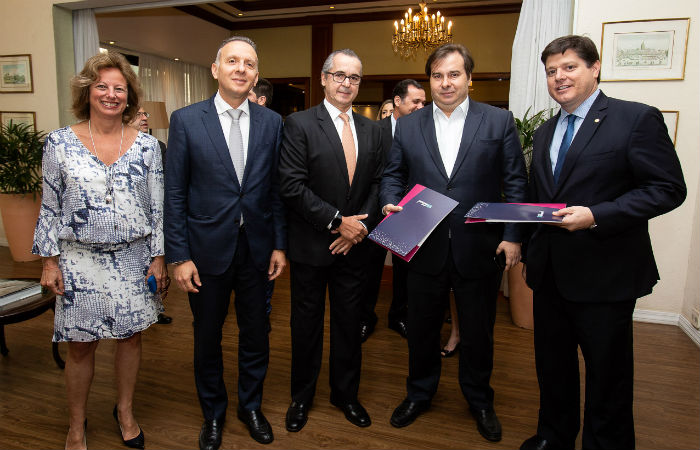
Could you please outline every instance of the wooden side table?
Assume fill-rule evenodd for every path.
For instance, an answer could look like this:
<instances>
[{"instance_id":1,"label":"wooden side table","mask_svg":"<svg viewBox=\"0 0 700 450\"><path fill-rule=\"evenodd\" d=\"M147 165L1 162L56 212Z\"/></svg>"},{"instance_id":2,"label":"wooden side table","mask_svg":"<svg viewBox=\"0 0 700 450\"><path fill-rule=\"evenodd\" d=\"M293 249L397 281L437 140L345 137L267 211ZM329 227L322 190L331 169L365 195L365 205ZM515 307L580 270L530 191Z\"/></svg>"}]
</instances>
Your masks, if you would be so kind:
<instances>
[{"instance_id":1,"label":"wooden side table","mask_svg":"<svg viewBox=\"0 0 700 450\"><path fill-rule=\"evenodd\" d=\"M43 313L49 309L55 310L55 295L49 291L45 293L40 293L33 296L28 302L24 302L20 305L14 308L11 306L0 312L0 353L4 356L10 353L5 340L4 326L10 324L21 322L35 317ZM58 349L58 343L53 342L52 345L53 358L60 369L64 369L65 364L60 355Z\"/></svg>"}]
</instances>

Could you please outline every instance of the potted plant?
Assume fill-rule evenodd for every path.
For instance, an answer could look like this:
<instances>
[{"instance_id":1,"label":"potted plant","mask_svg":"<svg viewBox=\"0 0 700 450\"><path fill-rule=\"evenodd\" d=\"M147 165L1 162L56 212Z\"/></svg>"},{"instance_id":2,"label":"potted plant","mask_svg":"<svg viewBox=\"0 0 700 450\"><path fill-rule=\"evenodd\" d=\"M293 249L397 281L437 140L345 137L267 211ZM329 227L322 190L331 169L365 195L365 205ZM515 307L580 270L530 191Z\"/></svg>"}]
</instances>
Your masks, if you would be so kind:
<instances>
[{"instance_id":1,"label":"potted plant","mask_svg":"<svg viewBox=\"0 0 700 450\"><path fill-rule=\"evenodd\" d=\"M523 263L519 263L508 272L508 290L510 305L511 316L514 324L523 328L530 329L534 329L533 310L533 294L531 289L527 285L525 281L524 274L525 267ZM542 110L528 117L531 108L528 108L522 119L515 118L516 126L518 132L527 170L529 174L532 157L534 133L539 126L552 116L553 110Z\"/></svg>"},{"instance_id":2,"label":"potted plant","mask_svg":"<svg viewBox=\"0 0 700 450\"><path fill-rule=\"evenodd\" d=\"M33 126L23 123L16 124L11 121L6 125L0 125L0 207L3 223L11 254L15 261L32 261L40 257L31 253L33 234L40 208L42 183L41 167L45 132L35 131Z\"/></svg>"}]
</instances>

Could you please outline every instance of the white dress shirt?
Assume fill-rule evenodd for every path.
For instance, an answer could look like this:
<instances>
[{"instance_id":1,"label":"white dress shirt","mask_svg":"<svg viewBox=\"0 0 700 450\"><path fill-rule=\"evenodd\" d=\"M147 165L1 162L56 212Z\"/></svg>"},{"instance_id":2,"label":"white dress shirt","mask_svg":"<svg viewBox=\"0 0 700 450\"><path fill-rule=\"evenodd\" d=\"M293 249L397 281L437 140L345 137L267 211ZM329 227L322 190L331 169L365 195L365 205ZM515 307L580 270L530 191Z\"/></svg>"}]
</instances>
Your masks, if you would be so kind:
<instances>
[{"instance_id":1,"label":"white dress shirt","mask_svg":"<svg viewBox=\"0 0 700 450\"><path fill-rule=\"evenodd\" d=\"M467 97L464 102L457 106L452 112L449 117L433 102L433 116L435 127L438 146L442 161L448 178L451 176L460 146L463 130L469 107L469 98Z\"/></svg>"},{"instance_id":2,"label":"white dress shirt","mask_svg":"<svg viewBox=\"0 0 700 450\"><path fill-rule=\"evenodd\" d=\"M244 165L247 161L248 146L250 125L250 115L248 99L245 99L243 103L237 108L234 108L230 105L221 97L220 92L217 91L217 93L214 99L215 106L226 142L228 148L229 144L229 137L232 120L231 116L227 112L228 110L235 109L241 110L242 112L239 118L239 124L241 132L244 154Z\"/></svg>"},{"instance_id":3,"label":"white dress shirt","mask_svg":"<svg viewBox=\"0 0 700 450\"><path fill-rule=\"evenodd\" d=\"M342 111L341 111L330 103L327 99L324 99L324 104L334 124L338 134L339 138L342 143L342 133L344 122L339 116ZM352 133L355 147L355 154L356 162L359 154L358 142L357 135L354 123L352 108L350 108L347 112L349 119L349 124L351 128Z\"/></svg>"}]
</instances>

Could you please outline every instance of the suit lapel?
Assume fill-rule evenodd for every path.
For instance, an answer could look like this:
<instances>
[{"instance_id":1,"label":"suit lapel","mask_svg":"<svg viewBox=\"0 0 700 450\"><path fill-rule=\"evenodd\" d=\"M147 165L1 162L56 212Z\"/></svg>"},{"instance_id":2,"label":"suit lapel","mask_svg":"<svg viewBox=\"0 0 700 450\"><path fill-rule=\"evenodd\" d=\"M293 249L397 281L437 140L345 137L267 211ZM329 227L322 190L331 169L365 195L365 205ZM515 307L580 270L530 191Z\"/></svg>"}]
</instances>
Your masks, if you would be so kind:
<instances>
[{"instance_id":1,"label":"suit lapel","mask_svg":"<svg viewBox=\"0 0 700 450\"><path fill-rule=\"evenodd\" d=\"M560 190L571 172L578 158L585 149L588 143L595 133L605 118L607 113L607 97L601 92L589 110L573 140L566 155L557 186L557 191Z\"/></svg>"},{"instance_id":2,"label":"suit lapel","mask_svg":"<svg viewBox=\"0 0 700 450\"><path fill-rule=\"evenodd\" d=\"M221 123L218 116L214 102L214 97L211 97L207 107L202 110L202 120L205 128L215 150L221 160L222 164L234 182L238 185L238 180L233 165L227 144L222 130Z\"/></svg>"},{"instance_id":3,"label":"suit lapel","mask_svg":"<svg viewBox=\"0 0 700 450\"><path fill-rule=\"evenodd\" d=\"M259 132L262 128L262 117L256 107L259 106L249 102L250 123L249 130L248 149L246 157L244 172L242 179L242 183L245 185L247 181L248 174L251 172L251 168L258 156L258 151L259 149L258 142L260 138Z\"/></svg>"},{"instance_id":4,"label":"suit lapel","mask_svg":"<svg viewBox=\"0 0 700 450\"><path fill-rule=\"evenodd\" d=\"M550 149L555 129L560 118L561 112L542 125L542 129L541 134L544 136L542 140L536 140L533 150L533 158L539 159L538 164L533 160L531 167L540 167L544 168L544 174L539 178L543 178L541 182L545 182L550 199L553 194L555 187L551 166Z\"/></svg>"},{"instance_id":5,"label":"suit lapel","mask_svg":"<svg viewBox=\"0 0 700 450\"><path fill-rule=\"evenodd\" d=\"M336 128L328 112L323 103L317 106L316 113L320 128L330 143L331 150L334 155L341 173L346 185L350 185L349 180L347 166L345 159L345 155L343 150L341 141Z\"/></svg>"},{"instance_id":6,"label":"suit lapel","mask_svg":"<svg viewBox=\"0 0 700 450\"><path fill-rule=\"evenodd\" d=\"M474 140L477 131L483 119L483 112L476 102L470 100L470 104L465 123L459 149L458 152L450 179L454 177L465 158Z\"/></svg>"},{"instance_id":7,"label":"suit lapel","mask_svg":"<svg viewBox=\"0 0 700 450\"><path fill-rule=\"evenodd\" d=\"M362 120L358 118L358 115L354 115L353 119L357 136L358 146L357 161L351 189L358 184L357 181L362 174L363 174L368 163L368 154L370 150L370 137L366 125Z\"/></svg>"},{"instance_id":8,"label":"suit lapel","mask_svg":"<svg viewBox=\"0 0 700 450\"><path fill-rule=\"evenodd\" d=\"M438 171L442 174L447 182L448 178L438 147L436 135L436 131L432 113L433 109L431 105L423 108L423 110L426 110L421 118L421 128L426 147Z\"/></svg>"}]
</instances>

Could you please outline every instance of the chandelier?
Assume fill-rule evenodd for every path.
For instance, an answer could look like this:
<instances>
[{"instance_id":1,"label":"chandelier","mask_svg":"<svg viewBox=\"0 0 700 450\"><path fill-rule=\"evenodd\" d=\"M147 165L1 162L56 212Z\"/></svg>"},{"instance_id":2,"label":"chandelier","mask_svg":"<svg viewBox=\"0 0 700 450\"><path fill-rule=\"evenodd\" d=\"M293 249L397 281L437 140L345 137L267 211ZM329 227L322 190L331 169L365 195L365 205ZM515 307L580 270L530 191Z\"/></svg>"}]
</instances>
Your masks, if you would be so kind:
<instances>
[{"instance_id":1,"label":"chandelier","mask_svg":"<svg viewBox=\"0 0 700 450\"><path fill-rule=\"evenodd\" d=\"M450 20L445 27L445 18L439 11L435 14L429 15L427 6L425 2L419 2L420 9L414 15L411 7L404 15L404 19L394 22L394 31L392 39L393 52L406 59L415 57L417 50L422 47L425 53L434 48L446 43L452 42L452 23Z\"/></svg>"}]
</instances>

